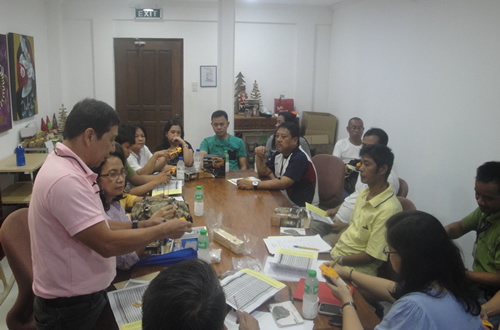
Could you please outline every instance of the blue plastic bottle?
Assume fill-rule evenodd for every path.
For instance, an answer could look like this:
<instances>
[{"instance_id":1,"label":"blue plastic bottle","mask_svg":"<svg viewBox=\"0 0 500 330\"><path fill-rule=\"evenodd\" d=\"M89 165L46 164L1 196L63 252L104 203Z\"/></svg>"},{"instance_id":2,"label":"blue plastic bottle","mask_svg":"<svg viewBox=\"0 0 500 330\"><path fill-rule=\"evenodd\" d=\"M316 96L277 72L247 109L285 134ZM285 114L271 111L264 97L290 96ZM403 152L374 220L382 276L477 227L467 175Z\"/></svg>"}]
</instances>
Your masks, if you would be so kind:
<instances>
[{"instance_id":1,"label":"blue plastic bottle","mask_svg":"<svg viewBox=\"0 0 500 330\"><path fill-rule=\"evenodd\" d=\"M20 144L16 149L15 151L16 155L16 165L19 166L24 166L26 165L25 154L25 150Z\"/></svg>"}]
</instances>

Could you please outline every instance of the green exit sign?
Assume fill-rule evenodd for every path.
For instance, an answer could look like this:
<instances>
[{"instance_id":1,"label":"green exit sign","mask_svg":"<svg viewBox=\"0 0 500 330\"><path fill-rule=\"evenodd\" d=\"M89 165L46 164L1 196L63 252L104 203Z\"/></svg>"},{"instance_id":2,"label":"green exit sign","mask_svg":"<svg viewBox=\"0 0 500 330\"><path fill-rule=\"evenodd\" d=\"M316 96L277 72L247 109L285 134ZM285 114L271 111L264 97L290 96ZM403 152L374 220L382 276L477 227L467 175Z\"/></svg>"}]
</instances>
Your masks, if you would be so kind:
<instances>
[{"instance_id":1,"label":"green exit sign","mask_svg":"<svg viewBox=\"0 0 500 330\"><path fill-rule=\"evenodd\" d=\"M136 8L135 11L135 18L146 19L161 19L162 17L161 13L162 15L161 9L146 9L148 8L140 9Z\"/></svg>"}]
</instances>

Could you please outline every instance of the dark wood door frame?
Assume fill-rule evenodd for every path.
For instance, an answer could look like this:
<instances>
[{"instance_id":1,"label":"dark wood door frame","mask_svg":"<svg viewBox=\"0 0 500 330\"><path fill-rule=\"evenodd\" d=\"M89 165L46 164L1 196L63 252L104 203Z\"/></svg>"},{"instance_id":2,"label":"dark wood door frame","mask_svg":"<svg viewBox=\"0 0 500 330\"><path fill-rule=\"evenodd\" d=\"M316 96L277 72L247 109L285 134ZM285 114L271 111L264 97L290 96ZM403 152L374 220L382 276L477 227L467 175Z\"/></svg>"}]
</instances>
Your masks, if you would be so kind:
<instances>
[{"instance_id":1,"label":"dark wood door frame","mask_svg":"<svg viewBox=\"0 0 500 330\"><path fill-rule=\"evenodd\" d=\"M163 136L163 128L166 122L171 119L177 119L183 124L183 39L152 39L114 38L115 62L116 109L123 124L140 124L144 126L148 135L147 145L152 150L161 143Z\"/></svg>"}]
</instances>

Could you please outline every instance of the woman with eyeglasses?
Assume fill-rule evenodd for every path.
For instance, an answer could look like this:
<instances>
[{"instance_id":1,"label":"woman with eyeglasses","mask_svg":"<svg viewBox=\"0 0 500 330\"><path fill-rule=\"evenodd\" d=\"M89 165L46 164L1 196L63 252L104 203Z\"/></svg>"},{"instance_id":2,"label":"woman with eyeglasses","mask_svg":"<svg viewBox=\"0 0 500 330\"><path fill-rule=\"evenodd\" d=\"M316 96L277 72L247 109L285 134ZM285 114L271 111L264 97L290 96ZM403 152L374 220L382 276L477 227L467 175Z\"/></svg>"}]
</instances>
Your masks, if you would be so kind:
<instances>
[{"instance_id":1,"label":"woman with eyeglasses","mask_svg":"<svg viewBox=\"0 0 500 330\"><path fill-rule=\"evenodd\" d=\"M395 214L386 223L388 244L384 251L397 274L397 282L364 274L347 268L336 265L335 269L342 278L350 281L360 290L369 294L376 299L393 303L392 308L375 329L484 329L480 317L481 307L478 301L478 293L471 281L466 276L466 271L459 248L449 239L441 223L432 215L419 211L408 211ZM334 278L330 278L334 284L327 283L333 294L343 303L343 329L363 329L356 311L356 306L349 290Z\"/></svg>"},{"instance_id":2,"label":"woman with eyeglasses","mask_svg":"<svg viewBox=\"0 0 500 330\"><path fill-rule=\"evenodd\" d=\"M125 157L120 145L116 142L115 151L111 153L99 167L94 169L94 172L98 174L97 182L100 187L100 195L106 214L109 219L131 223L131 228L133 228L131 219L127 216L120 202L123 197L125 183L126 171L124 167L125 161ZM139 261L139 257L145 249L141 249L125 255L117 256L117 269L130 269L133 265ZM174 217L174 209L171 204L159 210L148 220L143 222L143 226L153 226L162 222L161 218L170 219ZM141 196L136 198L135 202L142 200Z\"/></svg>"}]
</instances>

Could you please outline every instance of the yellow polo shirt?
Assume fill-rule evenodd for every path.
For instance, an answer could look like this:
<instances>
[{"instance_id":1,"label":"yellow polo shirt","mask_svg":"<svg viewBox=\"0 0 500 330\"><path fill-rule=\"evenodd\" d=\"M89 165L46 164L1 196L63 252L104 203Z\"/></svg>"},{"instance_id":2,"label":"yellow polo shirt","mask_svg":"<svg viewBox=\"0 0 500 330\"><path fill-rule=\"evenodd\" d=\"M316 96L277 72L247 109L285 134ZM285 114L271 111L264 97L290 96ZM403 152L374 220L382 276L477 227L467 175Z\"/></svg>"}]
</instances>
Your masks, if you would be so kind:
<instances>
[{"instance_id":1,"label":"yellow polo shirt","mask_svg":"<svg viewBox=\"0 0 500 330\"><path fill-rule=\"evenodd\" d=\"M358 196L353 211L349 226L340 238L331 252L331 256L347 256L365 252L377 260L369 264L352 267L357 271L375 276L377 269L387 258L382 251L386 245L386 231L385 222L393 215L402 211L401 205L394 193L391 184L385 191L368 201L366 199L369 193L369 187L365 188Z\"/></svg>"},{"instance_id":2,"label":"yellow polo shirt","mask_svg":"<svg viewBox=\"0 0 500 330\"><path fill-rule=\"evenodd\" d=\"M120 200L120 202L123 208L126 212L130 212L134 204L134 202L137 197L137 196L129 194L130 193L123 193L124 198Z\"/></svg>"}]
</instances>

